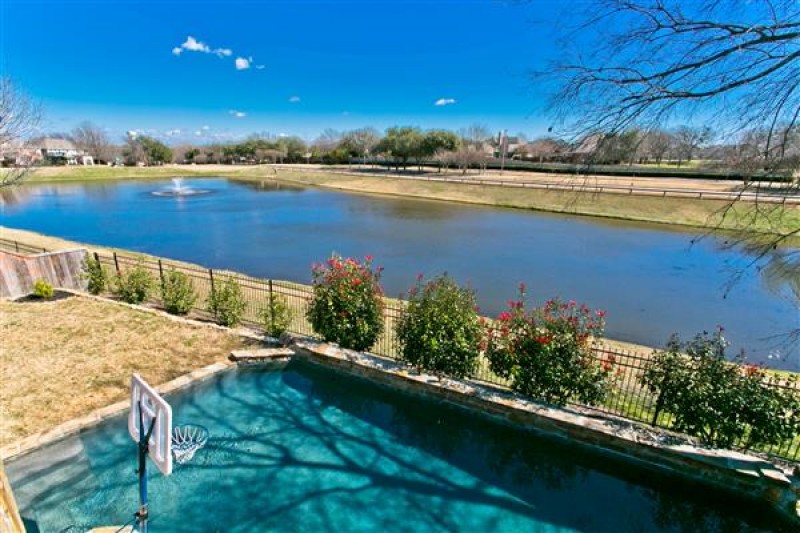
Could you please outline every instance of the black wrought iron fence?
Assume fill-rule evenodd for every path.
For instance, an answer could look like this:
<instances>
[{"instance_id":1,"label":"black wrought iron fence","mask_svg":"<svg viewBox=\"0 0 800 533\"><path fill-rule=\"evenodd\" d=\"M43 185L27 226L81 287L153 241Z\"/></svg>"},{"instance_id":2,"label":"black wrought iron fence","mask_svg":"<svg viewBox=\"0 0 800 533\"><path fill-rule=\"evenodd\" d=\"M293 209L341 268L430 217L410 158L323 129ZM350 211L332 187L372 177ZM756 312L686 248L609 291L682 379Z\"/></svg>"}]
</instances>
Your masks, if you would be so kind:
<instances>
[{"instance_id":1,"label":"black wrought iron fence","mask_svg":"<svg viewBox=\"0 0 800 533\"><path fill-rule=\"evenodd\" d=\"M247 325L263 328L261 316L272 295L279 295L284 298L291 315L289 332L307 336L315 336L306 316L307 305L312 295L312 286L292 282L257 278L233 272L204 268L180 262L140 255L97 251L94 256L112 277L137 265L147 270L157 281L171 270L182 272L190 278L198 298L194 304L193 315L213 321L214 317L209 305L209 298L213 291L229 279L235 280L240 287L245 304L243 322ZM668 413L657 413L656 406L657 397L643 385L640 378L652 354L628 352L615 346L598 344L593 347L593 352L598 361L612 362L615 374L611 392L601 405L591 407L597 411L664 428L672 427L674 418ZM399 349L394 327L402 314L406 302L386 298L384 312L384 331L372 351L376 355L394 359L398 359ZM784 460L797 461L800 454L800 437L779 446L761 447L760 451ZM473 379L494 385L506 387L508 382L492 372L486 359L481 357ZM0 248L19 253L41 253L44 249L0 238ZM782 388L800 394L800 385L794 381L769 381L769 386ZM149 303L157 306L161 305L159 290L150 295Z\"/></svg>"}]
</instances>

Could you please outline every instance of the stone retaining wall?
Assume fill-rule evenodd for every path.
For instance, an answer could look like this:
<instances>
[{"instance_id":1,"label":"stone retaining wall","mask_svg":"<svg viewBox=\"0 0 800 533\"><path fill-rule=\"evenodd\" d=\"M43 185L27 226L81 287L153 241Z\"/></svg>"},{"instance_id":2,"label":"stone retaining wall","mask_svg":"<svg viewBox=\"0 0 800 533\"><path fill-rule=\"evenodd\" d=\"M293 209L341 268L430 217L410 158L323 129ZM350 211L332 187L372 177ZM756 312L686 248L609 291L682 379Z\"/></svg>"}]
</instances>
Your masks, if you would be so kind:
<instances>
[{"instance_id":1,"label":"stone retaining wall","mask_svg":"<svg viewBox=\"0 0 800 533\"><path fill-rule=\"evenodd\" d=\"M75 249L31 255L27 255L4 251L0 251L0 298L18 298L31 293L34 283L38 280L43 279L50 283L53 287L80 290L86 290L86 281L83 276L83 263L88 254L86 249Z\"/></svg>"},{"instance_id":2,"label":"stone retaining wall","mask_svg":"<svg viewBox=\"0 0 800 533\"><path fill-rule=\"evenodd\" d=\"M433 401L444 402L505 424L535 432L544 436L590 447L601 453L610 454L643 467L677 475L766 502L794 523L800 524L800 480L795 472L783 469L761 458L729 450L709 449L695 445L684 436L651 428L616 417L598 414L588 409L551 407L528 400L515 393L475 383L411 372L408 367L396 362L326 344L297 339L292 346L300 359L343 371L405 392L429 398Z\"/></svg>"}]
</instances>

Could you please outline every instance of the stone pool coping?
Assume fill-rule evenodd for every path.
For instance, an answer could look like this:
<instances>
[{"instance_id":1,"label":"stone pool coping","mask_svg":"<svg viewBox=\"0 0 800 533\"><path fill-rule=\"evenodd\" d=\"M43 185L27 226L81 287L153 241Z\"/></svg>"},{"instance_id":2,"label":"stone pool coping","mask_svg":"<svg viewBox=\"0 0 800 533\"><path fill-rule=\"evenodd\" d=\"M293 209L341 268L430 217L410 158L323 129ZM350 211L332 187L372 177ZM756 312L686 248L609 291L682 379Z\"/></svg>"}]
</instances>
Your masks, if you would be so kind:
<instances>
[{"instance_id":1,"label":"stone pool coping","mask_svg":"<svg viewBox=\"0 0 800 533\"><path fill-rule=\"evenodd\" d=\"M13 442L0 448L0 461L6 463L36 450L41 447L54 443L92 428L104 421L128 411L130 407L130 400L124 400L96 409L81 417L67 421L50 429L41 431ZM193 371L154 387L160 394L167 394L190 387L195 384L205 381L222 372L232 369L236 364L231 361L220 361Z\"/></svg>"},{"instance_id":2,"label":"stone pool coping","mask_svg":"<svg viewBox=\"0 0 800 533\"><path fill-rule=\"evenodd\" d=\"M800 476L759 457L730 450L704 448L694 444L684 436L579 407L553 407L532 401L514 392L470 381L439 377L413 371L403 363L307 339L292 339L290 347L295 350L298 359L330 368L405 392L443 402L507 425L532 431L545 437L584 446L641 466L675 475L766 502L786 518L800 525Z\"/></svg>"}]
</instances>

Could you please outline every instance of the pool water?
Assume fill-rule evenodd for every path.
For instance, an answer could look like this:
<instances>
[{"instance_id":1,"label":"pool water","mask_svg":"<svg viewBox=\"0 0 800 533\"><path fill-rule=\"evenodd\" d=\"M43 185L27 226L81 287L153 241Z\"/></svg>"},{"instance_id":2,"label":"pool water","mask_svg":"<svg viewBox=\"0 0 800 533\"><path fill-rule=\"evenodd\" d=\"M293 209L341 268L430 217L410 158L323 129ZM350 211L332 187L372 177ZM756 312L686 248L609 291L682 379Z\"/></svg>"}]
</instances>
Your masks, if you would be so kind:
<instances>
[{"instance_id":1,"label":"pool water","mask_svg":"<svg viewBox=\"0 0 800 533\"><path fill-rule=\"evenodd\" d=\"M172 475L164 478L150 466L151 531L218 531L458 531L481 532L532 531L761 531L781 528L766 509L754 503L632 467L627 464L484 420L460 410L381 388L361 380L296 361L279 371L233 370L170 398L176 423L203 423L210 432L209 442L188 464L176 465ZM57 531L128 522L137 507L136 450L128 435L122 416L95 428L6 465L23 516L32 531Z\"/></svg>"}]
</instances>

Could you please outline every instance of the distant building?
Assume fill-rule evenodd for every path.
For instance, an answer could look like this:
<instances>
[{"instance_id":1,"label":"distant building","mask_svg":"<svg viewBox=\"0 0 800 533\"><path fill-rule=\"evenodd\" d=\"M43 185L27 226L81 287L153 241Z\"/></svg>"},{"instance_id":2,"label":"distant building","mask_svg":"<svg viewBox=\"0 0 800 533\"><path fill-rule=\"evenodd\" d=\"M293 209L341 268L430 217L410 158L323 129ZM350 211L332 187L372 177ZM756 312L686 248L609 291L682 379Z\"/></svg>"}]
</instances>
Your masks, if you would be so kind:
<instances>
[{"instance_id":1,"label":"distant building","mask_svg":"<svg viewBox=\"0 0 800 533\"><path fill-rule=\"evenodd\" d=\"M41 158L46 161L71 165L94 165L93 158L81 150L79 150L73 142L67 139L59 138L49 138L45 137L32 143L38 150L41 154Z\"/></svg>"}]
</instances>

